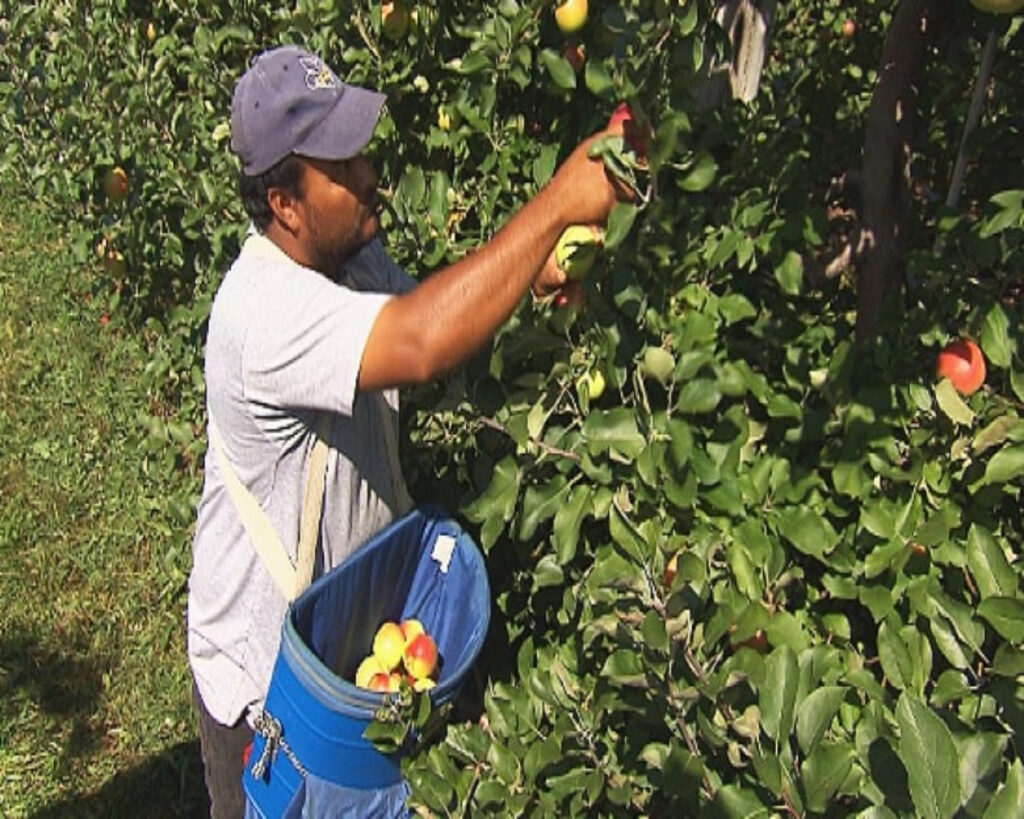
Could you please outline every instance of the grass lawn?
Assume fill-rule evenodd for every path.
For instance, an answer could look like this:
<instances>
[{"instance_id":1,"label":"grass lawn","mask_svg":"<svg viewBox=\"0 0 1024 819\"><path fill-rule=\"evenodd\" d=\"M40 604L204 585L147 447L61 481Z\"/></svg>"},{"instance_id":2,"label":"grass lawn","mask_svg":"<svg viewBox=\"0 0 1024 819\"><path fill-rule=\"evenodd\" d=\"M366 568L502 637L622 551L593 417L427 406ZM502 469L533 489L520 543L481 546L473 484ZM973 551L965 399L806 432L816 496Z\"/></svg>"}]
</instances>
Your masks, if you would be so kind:
<instances>
[{"instance_id":1,"label":"grass lawn","mask_svg":"<svg viewBox=\"0 0 1024 819\"><path fill-rule=\"evenodd\" d=\"M60 226L26 198L0 204L0 495L0 816L201 816L206 810L184 644L186 552L172 549L170 533L188 525L168 519L166 498L191 496L196 478L146 467L145 397L136 377L146 363L144 349L130 331L100 322L105 296L90 293L95 270L75 264Z\"/></svg>"}]
</instances>

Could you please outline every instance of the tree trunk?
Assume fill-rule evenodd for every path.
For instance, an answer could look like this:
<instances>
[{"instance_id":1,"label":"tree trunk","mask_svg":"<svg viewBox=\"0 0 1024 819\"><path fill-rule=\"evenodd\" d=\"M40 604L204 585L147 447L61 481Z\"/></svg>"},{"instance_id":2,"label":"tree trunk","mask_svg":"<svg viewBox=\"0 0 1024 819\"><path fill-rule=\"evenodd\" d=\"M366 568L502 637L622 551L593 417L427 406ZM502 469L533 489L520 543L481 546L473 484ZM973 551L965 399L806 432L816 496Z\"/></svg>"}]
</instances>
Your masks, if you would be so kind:
<instances>
[{"instance_id":1,"label":"tree trunk","mask_svg":"<svg viewBox=\"0 0 1024 819\"><path fill-rule=\"evenodd\" d=\"M902 0L896 11L885 40L878 80L867 114L863 168L863 208L862 245L867 249L859 268L856 337L859 344L869 340L877 334L882 306L898 294L905 280L905 268L909 164L918 117L918 87L922 79L927 51L936 22L937 0Z\"/></svg>"}]
</instances>

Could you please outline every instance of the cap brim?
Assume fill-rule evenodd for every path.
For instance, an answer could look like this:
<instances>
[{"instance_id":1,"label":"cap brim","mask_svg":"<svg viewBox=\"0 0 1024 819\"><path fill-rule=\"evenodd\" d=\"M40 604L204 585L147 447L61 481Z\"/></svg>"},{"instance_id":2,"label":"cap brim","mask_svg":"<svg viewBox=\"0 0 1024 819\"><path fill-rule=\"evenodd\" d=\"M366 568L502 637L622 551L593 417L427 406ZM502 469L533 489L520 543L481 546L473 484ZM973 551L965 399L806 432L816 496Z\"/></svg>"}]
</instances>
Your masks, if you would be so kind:
<instances>
[{"instance_id":1,"label":"cap brim","mask_svg":"<svg viewBox=\"0 0 1024 819\"><path fill-rule=\"evenodd\" d=\"M332 110L293 150L294 154L316 159L335 160L348 159L360 153L370 141L377 124L386 95L355 86L346 86Z\"/></svg>"}]
</instances>

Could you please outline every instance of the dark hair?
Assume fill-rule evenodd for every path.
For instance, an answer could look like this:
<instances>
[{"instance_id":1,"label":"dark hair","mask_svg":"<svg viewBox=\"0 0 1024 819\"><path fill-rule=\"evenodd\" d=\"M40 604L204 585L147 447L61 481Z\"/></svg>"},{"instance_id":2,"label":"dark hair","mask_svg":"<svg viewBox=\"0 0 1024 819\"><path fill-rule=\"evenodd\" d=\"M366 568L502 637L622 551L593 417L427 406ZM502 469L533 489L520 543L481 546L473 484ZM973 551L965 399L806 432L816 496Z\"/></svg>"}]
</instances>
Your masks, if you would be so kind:
<instances>
[{"instance_id":1,"label":"dark hair","mask_svg":"<svg viewBox=\"0 0 1024 819\"><path fill-rule=\"evenodd\" d=\"M290 154L263 173L256 176L248 176L242 171L239 182L239 189L244 208L259 230L264 231L273 219L268 200L268 192L272 187L281 188L297 198L301 196L302 163L294 154Z\"/></svg>"}]
</instances>

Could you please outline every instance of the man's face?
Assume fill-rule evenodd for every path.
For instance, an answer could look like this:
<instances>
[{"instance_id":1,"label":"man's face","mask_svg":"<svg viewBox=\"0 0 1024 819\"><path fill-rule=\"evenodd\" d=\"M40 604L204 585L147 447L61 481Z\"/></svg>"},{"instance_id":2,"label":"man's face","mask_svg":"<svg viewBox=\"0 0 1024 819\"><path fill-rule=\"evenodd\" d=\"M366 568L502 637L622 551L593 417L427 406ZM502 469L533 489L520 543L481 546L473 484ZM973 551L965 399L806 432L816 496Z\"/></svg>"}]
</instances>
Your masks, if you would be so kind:
<instances>
[{"instance_id":1,"label":"man's face","mask_svg":"<svg viewBox=\"0 0 1024 819\"><path fill-rule=\"evenodd\" d=\"M379 198L377 194L378 177L370 161L361 154L346 160L327 160L303 158L304 171L301 183L302 197L299 206L305 228L303 232L305 249L314 269L332 276L337 273L342 263L362 246L374 238L379 228Z\"/></svg>"}]
</instances>

